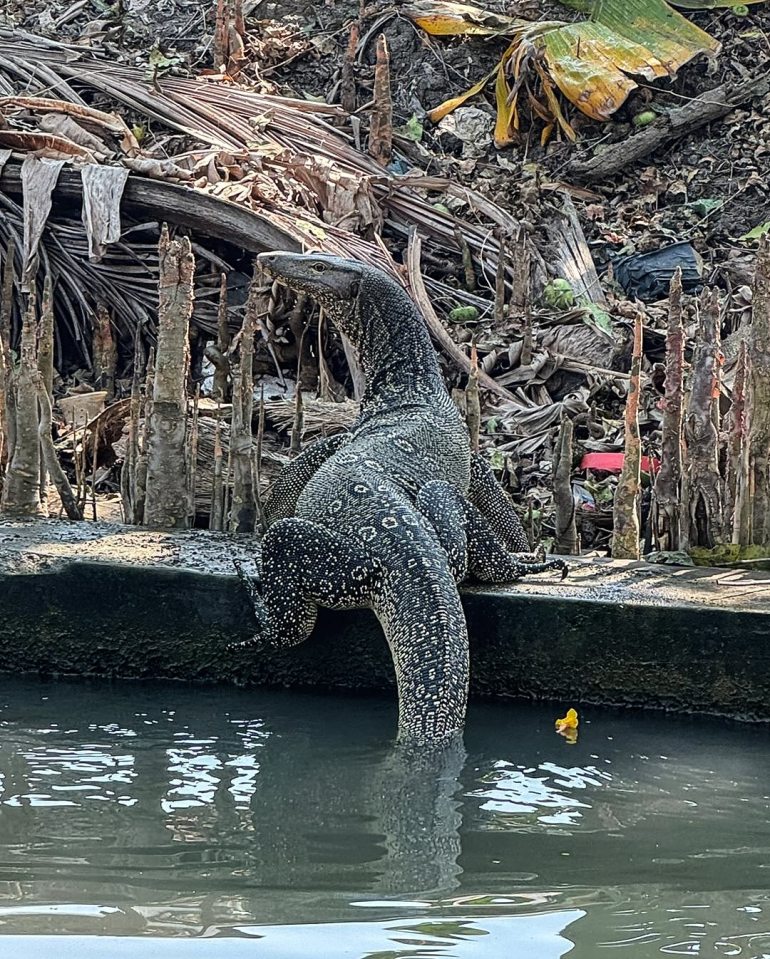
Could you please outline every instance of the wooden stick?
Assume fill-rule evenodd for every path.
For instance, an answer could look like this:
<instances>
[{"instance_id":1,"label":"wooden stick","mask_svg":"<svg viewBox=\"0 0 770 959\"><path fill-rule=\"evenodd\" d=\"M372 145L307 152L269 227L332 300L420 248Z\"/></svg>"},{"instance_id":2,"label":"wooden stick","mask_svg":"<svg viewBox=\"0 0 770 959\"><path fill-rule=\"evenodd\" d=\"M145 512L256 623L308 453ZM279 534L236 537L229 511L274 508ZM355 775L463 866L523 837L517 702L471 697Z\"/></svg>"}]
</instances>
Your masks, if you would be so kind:
<instances>
[{"instance_id":1,"label":"wooden stick","mask_svg":"<svg viewBox=\"0 0 770 959\"><path fill-rule=\"evenodd\" d=\"M766 235L760 241L753 288L752 317L748 345L750 360L750 393L751 421L749 431L749 441L753 492L752 497L752 538L754 545L770 546L770 237Z\"/></svg>"},{"instance_id":2,"label":"wooden stick","mask_svg":"<svg viewBox=\"0 0 770 959\"><path fill-rule=\"evenodd\" d=\"M749 483L750 457L749 430L749 399L747 392L750 373L750 364L747 339L742 339L740 346L736 374L732 393L731 418L727 456L726 505L726 523L731 519L731 540L733 544L746 545L750 543L751 512L747 494Z\"/></svg>"},{"instance_id":3,"label":"wooden stick","mask_svg":"<svg viewBox=\"0 0 770 959\"><path fill-rule=\"evenodd\" d=\"M195 524L196 513L195 498L195 490L197 479L197 468L199 437L199 418L200 384L197 383L193 400L193 410L190 429L188 468L189 516L189 524L192 528Z\"/></svg>"},{"instance_id":4,"label":"wooden stick","mask_svg":"<svg viewBox=\"0 0 770 959\"><path fill-rule=\"evenodd\" d=\"M665 392L662 431L661 467L655 480L653 506L655 534L658 548L665 550L676 550L680 549L681 511L682 445L682 416L684 393L684 332L682 316L682 271L678 267L670 283L668 325L666 340L665 377Z\"/></svg>"},{"instance_id":5,"label":"wooden stick","mask_svg":"<svg viewBox=\"0 0 770 959\"><path fill-rule=\"evenodd\" d=\"M148 358L145 379L144 389L141 395L141 405L140 410L143 423L141 446L138 451L136 469L135 524L141 525L144 520L146 497L149 447L153 424L153 398L155 374L155 350L151 349Z\"/></svg>"},{"instance_id":6,"label":"wooden stick","mask_svg":"<svg viewBox=\"0 0 770 959\"><path fill-rule=\"evenodd\" d=\"M502 230L498 228L494 231L498 244L498 255L495 286L494 321L494 325L499 328L504 323L505 317L504 313L505 309L505 293L506 243Z\"/></svg>"},{"instance_id":7,"label":"wooden stick","mask_svg":"<svg viewBox=\"0 0 770 959\"><path fill-rule=\"evenodd\" d=\"M227 275L222 273L220 279L220 285L217 316L217 327L216 360L206 351L215 367L213 390L214 396L218 396L225 402L229 401L231 388L231 376L230 365L227 352L231 342L231 337L228 322Z\"/></svg>"},{"instance_id":8,"label":"wooden stick","mask_svg":"<svg viewBox=\"0 0 770 959\"><path fill-rule=\"evenodd\" d=\"M579 551L579 543L576 522L576 512L571 479L573 452L573 422L568 416L562 415L559 433L554 453L553 466L553 488L556 511L556 531L553 552L564 555L577 555Z\"/></svg>"},{"instance_id":9,"label":"wooden stick","mask_svg":"<svg viewBox=\"0 0 770 959\"><path fill-rule=\"evenodd\" d=\"M98 421L91 426L92 444L91 490L92 518L94 522L98 520L97 511L96 484L96 476L98 459L100 432Z\"/></svg>"},{"instance_id":10,"label":"wooden stick","mask_svg":"<svg viewBox=\"0 0 770 959\"><path fill-rule=\"evenodd\" d=\"M10 348L10 335L13 304L14 266L13 262L14 250L13 242L9 241L5 255L2 282L2 290L0 294L0 474L6 464L12 459L15 443L15 411L12 384L13 363Z\"/></svg>"},{"instance_id":11,"label":"wooden stick","mask_svg":"<svg viewBox=\"0 0 770 959\"><path fill-rule=\"evenodd\" d=\"M454 226L454 234L457 244L461 251L464 279L466 289L471 292L475 291L477 286L476 277L471 250L467 241L461 230L459 225Z\"/></svg>"},{"instance_id":12,"label":"wooden stick","mask_svg":"<svg viewBox=\"0 0 770 959\"><path fill-rule=\"evenodd\" d=\"M157 364L153 388L152 421L147 454L147 486L144 517L144 525L156 528L186 528L188 524L189 499L185 450L187 407L186 385L189 362L189 327L193 304L194 259L189 237L170 239L168 228L164 223L159 243L159 298Z\"/></svg>"},{"instance_id":13,"label":"wooden stick","mask_svg":"<svg viewBox=\"0 0 770 959\"><path fill-rule=\"evenodd\" d=\"M209 524L209 528L214 531L222 531L223 502L223 452L221 440L221 429L222 417L221 402L217 400L217 413L214 440L214 462L211 506Z\"/></svg>"},{"instance_id":14,"label":"wooden stick","mask_svg":"<svg viewBox=\"0 0 770 959\"><path fill-rule=\"evenodd\" d=\"M27 308L24 312L19 361L13 377L13 384L15 419L15 440L12 458L8 464L2 494L2 512L13 517L40 517L43 511L40 496L40 477L41 463L39 433L39 415L37 394L34 377L37 371L36 324L36 309L33 283L28 299Z\"/></svg>"},{"instance_id":15,"label":"wooden stick","mask_svg":"<svg viewBox=\"0 0 770 959\"><path fill-rule=\"evenodd\" d=\"M354 22L351 26L346 50L341 67L340 102L344 110L349 114L355 113L357 104L356 98L355 60L360 34L360 26L359 22Z\"/></svg>"},{"instance_id":16,"label":"wooden stick","mask_svg":"<svg viewBox=\"0 0 770 959\"><path fill-rule=\"evenodd\" d=\"M682 548L687 549L693 546L712 547L723 540L723 510L722 483L718 467L718 431L714 424L714 405L719 401L718 384L718 366L720 314L718 291L705 289L700 299L700 334L693 354L691 385L684 422L686 495L686 507L682 512Z\"/></svg>"},{"instance_id":17,"label":"wooden stick","mask_svg":"<svg viewBox=\"0 0 770 959\"><path fill-rule=\"evenodd\" d=\"M612 553L613 558L640 559L640 542L639 496L641 473L641 452L638 415L639 411L642 350L643 314L639 311L635 314L631 374L625 412L625 451L623 467L619 479L614 499Z\"/></svg>"},{"instance_id":18,"label":"wooden stick","mask_svg":"<svg viewBox=\"0 0 770 959\"><path fill-rule=\"evenodd\" d=\"M377 39L374 87L374 104L371 117L368 152L381 166L387 167L392 158L393 114L390 79L390 58L387 41L384 34L380 34Z\"/></svg>"},{"instance_id":19,"label":"wooden stick","mask_svg":"<svg viewBox=\"0 0 770 959\"><path fill-rule=\"evenodd\" d=\"M58 461L52 437L52 408L43 373L37 371L32 374L40 409L39 437L47 471L58 491L62 505L69 519L74 520L83 520L83 513L67 478Z\"/></svg>"},{"instance_id":20,"label":"wooden stick","mask_svg":"<svg viewBox=\"0 0 770 959\"><path fill-rule=\"evenodd\" d=\"M266 532L267 526L262 495L262 468L263 446L265 422L264 385L262 385L260 391L260 398L258 424L256 447L254 452L255 458L255 479L257 506L259 526L262 533Z\"/></svg>"},{"instance_id":21,"label":"wooden stick","mask_svg":"<svg viewBox=\"0 0 770 959\"><path fill-rule=\"evenodd\" d=\"M237 533L253 533L257 520L257 511L253 456L253 435L252 428L254 383L253 370L254 340L258 324L260 289L260 268L256 266L249 291L243 324L238 336L238 362L235 367L233 379L232 425L230 437L233 465L233 485L230 530Z\"/></svg>"}]
</instances>

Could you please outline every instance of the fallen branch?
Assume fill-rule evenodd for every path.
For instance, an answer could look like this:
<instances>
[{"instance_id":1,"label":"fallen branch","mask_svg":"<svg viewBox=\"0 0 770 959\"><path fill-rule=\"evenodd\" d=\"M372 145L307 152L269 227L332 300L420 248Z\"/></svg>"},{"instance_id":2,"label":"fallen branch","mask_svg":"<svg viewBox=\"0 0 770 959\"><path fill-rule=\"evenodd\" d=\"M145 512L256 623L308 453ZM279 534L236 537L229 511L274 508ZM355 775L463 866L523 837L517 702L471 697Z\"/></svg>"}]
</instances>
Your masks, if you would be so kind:
<instances>
[{"instance_id":1,"label":"fallen branch","mask_svg":"<svg viewBox=\"0 0 770 959\"><path fill-rule=\"evenodd\" d=\"M623 142L608 145L597 151L591 159L585 161L575 160L567 167L570 177L585 181L599 181L611 176L670 142L728 114L737 107L750 100L767 96L770 91L770 73L765 73L736 85L726 84L703 93L681 107L675 108Z\"/></svg>"}]
</instances>

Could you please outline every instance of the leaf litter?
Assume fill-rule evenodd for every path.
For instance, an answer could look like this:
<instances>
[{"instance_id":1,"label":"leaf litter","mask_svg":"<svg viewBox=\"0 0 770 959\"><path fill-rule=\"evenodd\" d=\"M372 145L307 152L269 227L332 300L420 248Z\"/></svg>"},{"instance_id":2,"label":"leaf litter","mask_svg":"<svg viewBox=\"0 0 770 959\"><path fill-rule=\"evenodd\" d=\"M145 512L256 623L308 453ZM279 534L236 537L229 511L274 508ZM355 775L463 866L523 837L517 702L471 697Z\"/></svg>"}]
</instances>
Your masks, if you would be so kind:
<instances>
[{"instance_id":1,"label":"leaf litter","mask_svg":"<svg viewBox=\"0 0 770 959\"><path fill-rule=\"evenodd\" d=\"M621 451L633 310L613 278L613 261L685 240L705 255L704 276L722 290L726 352L744 321L753 270L753 249L768 216L761 216L759 173L768 153L768 104L748 102L699 137L680 139L654 158L589 191L563 177L569 158L589 152L596 141L628 139L646 112L657 118L697 92L750 74L767 42L768 15L756 4L747 17L718 10L693 15L686 42L654 51L630 78L623 68L612 98L601 97L602 86L575 108L586 65L571 63L565 51L600 51L614 22L569 21L570 12L554 4L490 4L473 31L457 31L449 42L427 39L403 16L379 7L364 11L354 57L357 113L350 119L334 104L351 23L358 20L358 4L270 6L270 18L249 18L242 52L217 72L206 62L210 40L197 4L174 3L176 17L160 16L155 4L129 4L126 19L89 20L91 6L21 5L0 37L0 91L17 102L3 101L1 134L10 139L6 174L29 152L81 163L119 165L141 179L160 180L237 204L296 244L356 256L390 270L413 288L419 272L451 379L459 387L471 342L478 348L482 373L496 386L485 393L482 442L534 525L550 525L550 459L562 413L574 417L578 450ZM62 394L89 381L89 318L97 291L111 308L120 333L120 380L128 382L136 328L153 340L157 222L123 202L121 241L107 244L102 263L88 260L102 245L81 223L82 194L67 209L56 204L42 235L43 267L53 269L66 292L57 304ZM385 31L394 65L394 160L390 169L376 168L363 151L368 125L367 93L374 78L374 38ZM468 156L458 125L444 131L430 122L440 94L464 95L463 78L480 72L499 81L492 101L483 93L476 125L488 116L489 146ZM241 252L220 238L208 222L194 234L201 255L195 321L203 337L214 332L214 279L224 270L234 285L247 273ZM654 450L660 426L660 371L667 298L647 306L641 428L646 448ZM291 387L298 350L287 320L293 304L278 299L271 321L272 354L258 348L255 370L267 382L282 365L282 380ZM615 479L579 476L593 504L585 518L584 544L607 543L607 489ZM321 338L311 313L312 357L351 393L342 346L328 327ZM34 94L57 103L41 115L68 116L104 146L41 128L39 111L21 99ZM3 243L22 236L24 211L18 193L4 199ZM416 229L423 240L419 262L404 270L409 235ZM502 315L494 316L499 251L504 254ZM498 151L490 144L495 130L501 143L516 133L521 146ZM541 123L535 139L512 106ZM327 395L317 400L316 418L333 418ZM473 308L474 320L447 322L452 311ZM234 291L229 323L237 330L241 311ZM468 284L462 246L467 246L476 285ZM555 284L569 287L551 304L545 292ZM291 394L271 387L276 404L291 404ZM695 330L695 306L686 306L691 344ZM76 115L76 108L102 114L102 121ZM63 44L46 41L52 21ZM618 49L638 53L632 37ZM519 32L510 46L512 16Z\"/></svg>"}]
</instances>

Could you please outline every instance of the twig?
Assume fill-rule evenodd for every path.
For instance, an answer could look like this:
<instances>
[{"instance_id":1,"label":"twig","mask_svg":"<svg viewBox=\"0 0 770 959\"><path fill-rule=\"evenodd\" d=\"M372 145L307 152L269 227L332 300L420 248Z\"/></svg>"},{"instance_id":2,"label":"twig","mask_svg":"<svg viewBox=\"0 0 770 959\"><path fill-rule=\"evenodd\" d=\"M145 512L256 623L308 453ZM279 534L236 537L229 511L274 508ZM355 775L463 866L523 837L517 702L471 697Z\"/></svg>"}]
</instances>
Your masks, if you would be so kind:
<instances>
[{"instance_id":1,"label":"twig","mask_svg":"<svg viewBox=\"0 0 770 959\"><path fill-rule=\"evenodd\" d=\"M498 328L502 326L505 318L504 314L505 304L505 281L507 244L504 236L502 230L499 228L494 231L498 244L498 256L495 283L494 324Z\"/></svg>"},{"instance_id":2,"label":"twig","mask_svg":"<svg viewBox=\"0 0 770 959\"><path fill-rule=\"evenodd\" d=\"M437 316L428 296L420 268L421 240L414 230L410 235L407 256L407 266L410 283L415 300L420 308L433 338L438 342L442 349L466 375L470 373L470 361L452 339ZM479 369L479 382L480 386L511 402L516 402L514 395L504 388L499 386L489 375Z\"/></svg>"},{"instance_id":3,"label":"twig","mask_svg":"<svg viewBox=\"0 0 770 959\"><path fill-rule=\"evenodd\" d=\"M457 244L461 251L464 279L466 289L470 292L474 292L477 286L476 277L471 250L466 239L463 234L459 224L454 227L454 234Z\"/></svg>"}]
</instances>

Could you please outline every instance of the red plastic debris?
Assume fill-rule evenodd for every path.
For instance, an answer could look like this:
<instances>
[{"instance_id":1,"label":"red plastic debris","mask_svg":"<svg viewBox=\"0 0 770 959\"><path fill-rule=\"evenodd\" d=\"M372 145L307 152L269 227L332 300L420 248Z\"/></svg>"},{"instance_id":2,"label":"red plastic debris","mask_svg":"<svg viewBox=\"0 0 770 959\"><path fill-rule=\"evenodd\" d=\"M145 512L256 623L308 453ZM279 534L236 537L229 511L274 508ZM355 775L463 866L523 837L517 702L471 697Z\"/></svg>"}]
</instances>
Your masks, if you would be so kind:
<instances>
[{"instance_id":1,"label":"red plastic debris","mask_svg":"<svg viewBox=\"0 0 770 959\"><path fill-rule=\"evenodd\" d=\"M593 470L619 474L622 469L624 461L624 453L618 452L592 452L584 455L581 461L580 468L584 470ZM650 474L650 456L641 456L641 471ZM660 460L652 457L652 466L656 474L660 468Z\"/></svg>"}]
</instances>

